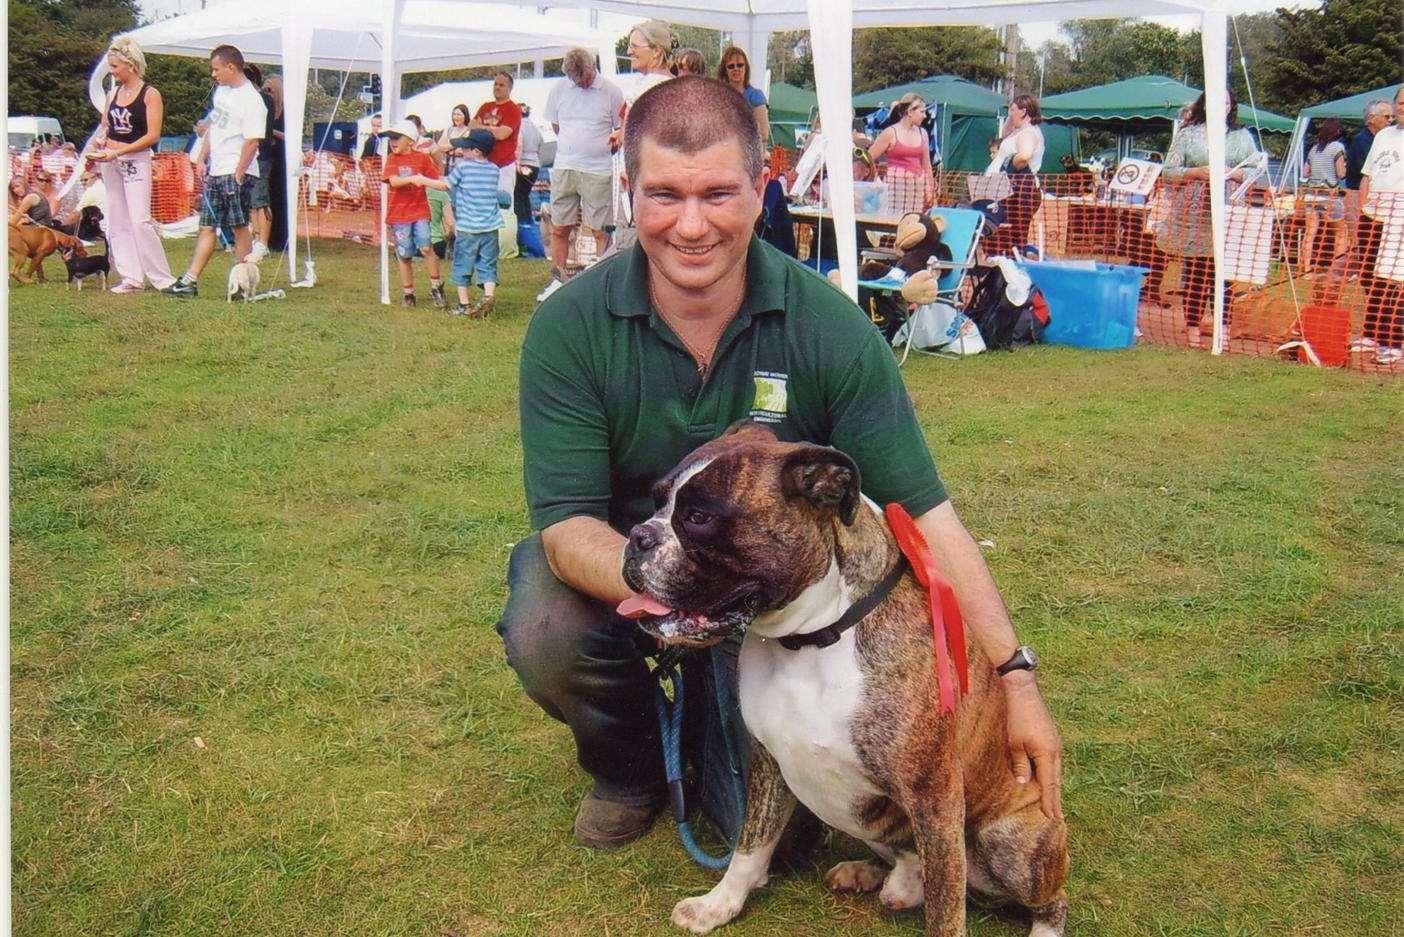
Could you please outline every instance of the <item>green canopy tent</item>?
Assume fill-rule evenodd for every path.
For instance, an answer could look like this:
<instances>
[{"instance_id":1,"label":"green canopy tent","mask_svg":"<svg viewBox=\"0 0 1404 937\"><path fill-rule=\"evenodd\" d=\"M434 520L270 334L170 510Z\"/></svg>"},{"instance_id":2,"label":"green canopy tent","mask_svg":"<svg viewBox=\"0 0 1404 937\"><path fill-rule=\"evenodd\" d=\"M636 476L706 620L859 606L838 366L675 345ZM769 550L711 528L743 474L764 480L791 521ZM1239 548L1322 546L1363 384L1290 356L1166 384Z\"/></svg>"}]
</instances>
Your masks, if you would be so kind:
<instances>
[{"instance_id":1,"label":"green canopy tent","mask_svg":"<svg viewBox=\"0 0 1404 937\"><path fill-rule=\"evenodd\" d=\"M1400 85L1394 84L1308 107L1301 111L1296 122L1283 169L1283 179L1279 180L1279 184L1285 186L1290 182L1294 187L1300 173L1288 171L1292 167L1300 167L1303 161L1306 136L1311 120L1333 118L1362 125L1365 107L1373 101L1380 100L1392 103Z\"/></svg>"},{"instance_id":2,"label":"green canopy tent","mask_svg":"<svg viewBox=\"0 0 1404 937\"><path fill-rule=\"evenodd\" d=\"M772 144L792 149L797 149L796 132L808 131L817 108L817 97L814 91L783 82L772 82L769 89L768 102Z\"/></svg>"},{"instance_id":3,"label":"green canopy tent","mask_svg":"<svg viewBox=\"0 0 1404 937\"><path fill-rule=\"evenodd\" d=\"M937 141L941 150L944 169L950 171L981 171L989 164L988 141L998 135L1000 118L1008 106L1004 96L955 75L936 75L920 80L864 93L853 98L854 109L860 112L871 111L894 102L907 93L915 92L933 109ZM1076 132L1061 128L1045 128L1045 144L1044 173L1061 171L1058 162L1064 153L1075 152Z\"/></svg>"},{"instance_id":4,"label":"green canopy tent","mask_svg":"<svg viewBox=\"0 0 1404 937\"><path fill-rule=\"evenodd\" d=\"M1164 76L1146 75L1046 97L1040 101L1044 121L1052 123L1117 133L1119 139L1118 152L1121 157L1128 154L1135 134L1153 129L1165 129L1177 122L1182 109L1201 94L1201 90ZM1294 123L1285 117L1240 103L1239 120L1243 125L1271 132L1291 133Z\"/></svg>"}]
</instances>

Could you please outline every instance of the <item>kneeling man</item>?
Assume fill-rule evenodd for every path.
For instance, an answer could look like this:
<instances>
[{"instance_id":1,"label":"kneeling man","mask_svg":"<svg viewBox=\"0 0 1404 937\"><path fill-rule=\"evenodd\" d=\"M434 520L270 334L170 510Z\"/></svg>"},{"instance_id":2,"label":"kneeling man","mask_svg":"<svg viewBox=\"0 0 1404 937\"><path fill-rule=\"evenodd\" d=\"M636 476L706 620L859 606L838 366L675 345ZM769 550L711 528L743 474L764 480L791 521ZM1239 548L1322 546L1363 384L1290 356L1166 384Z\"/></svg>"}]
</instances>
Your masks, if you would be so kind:
<instances>
[{"instance_id":1,"label":"kneeling man","mask_svg":"<svg viewBox=\"0 0 1404 937\"><path fill-rule=\"evenodd\" d=\"M509 566L510 600L498 626L510 661L531 698L573 732L580 765L594 780L576 815L575 836L589 847L616 847L643 836L666 801L653 688L637 626L614 612L633 593L621 575L627 532L654 512L650 489L687 454L743 418L765 423L780 440L833 446L852 457L861 473L864 492L879 503L899 502L914 516L958 597L972 636L992 662L1013 664L999 680L1008 707L1008 752L1016 778L1041 786L1042 810L1060 818L1061 743L978 546L963 526L938 475L889 347L858 307L822 279L754 236L766 179L761 144L750 108L739 94L710 78L686 77L660 84L642 95L631 110L625 140L627 178L638 232L637 245L589 269L554 293L535 313L521 352L520 405L526 491L535 534L515 547Z\"/></svg>"}]
</instances>

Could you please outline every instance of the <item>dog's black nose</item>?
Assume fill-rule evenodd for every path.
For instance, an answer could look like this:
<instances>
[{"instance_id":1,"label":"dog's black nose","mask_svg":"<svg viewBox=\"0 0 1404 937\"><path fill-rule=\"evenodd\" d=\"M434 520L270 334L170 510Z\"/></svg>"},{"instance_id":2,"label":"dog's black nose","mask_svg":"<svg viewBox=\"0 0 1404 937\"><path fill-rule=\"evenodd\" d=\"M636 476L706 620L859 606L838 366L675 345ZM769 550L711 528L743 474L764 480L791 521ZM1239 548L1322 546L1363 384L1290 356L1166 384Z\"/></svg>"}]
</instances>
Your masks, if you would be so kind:
<instances>
[{"instance_id":1,"label":"dog's black nose","mask_svg":"<svg viewBox=\"0 0 1404 937\"><path fill-rule=\"evenodd\" d=\"M628 543L630 552L637 553L647 552L658 546L659 538L655 529L649 523L643 523L635 526L631 531Z\"/></svg>"}]
</instances>

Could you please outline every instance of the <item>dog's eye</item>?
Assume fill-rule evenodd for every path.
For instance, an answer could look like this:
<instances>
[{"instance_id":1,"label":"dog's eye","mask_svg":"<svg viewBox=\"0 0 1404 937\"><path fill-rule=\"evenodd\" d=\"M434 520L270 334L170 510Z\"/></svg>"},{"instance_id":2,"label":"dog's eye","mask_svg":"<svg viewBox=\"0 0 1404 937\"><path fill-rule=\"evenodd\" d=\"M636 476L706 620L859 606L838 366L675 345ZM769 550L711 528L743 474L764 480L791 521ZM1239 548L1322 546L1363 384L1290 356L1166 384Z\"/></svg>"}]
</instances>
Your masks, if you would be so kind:
<instances>
[{"instance_id":1,"label":"dog's eye","mask_svg":"<svg viewBox=\"0 0 1404 937\"><path fill-rule=\"evenodd\" d=\"M683 519L684 523L690 526L699 527L705 526L713 520L713 515L707 513L696 509L689 509L684 512Z\"/></svg>"}]
</instances>

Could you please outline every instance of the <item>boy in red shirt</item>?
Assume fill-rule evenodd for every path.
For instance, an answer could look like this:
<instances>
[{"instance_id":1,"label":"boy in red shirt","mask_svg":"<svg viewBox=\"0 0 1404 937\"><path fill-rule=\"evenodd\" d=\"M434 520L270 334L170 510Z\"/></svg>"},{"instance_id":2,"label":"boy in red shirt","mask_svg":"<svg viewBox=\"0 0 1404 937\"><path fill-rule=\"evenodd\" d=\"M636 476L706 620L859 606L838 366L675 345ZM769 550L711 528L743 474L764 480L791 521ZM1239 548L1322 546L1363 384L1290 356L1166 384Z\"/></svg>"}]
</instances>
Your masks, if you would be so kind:
<instances>
[{"instance_id":1,"label":"boy in red shirt","mask_svg":"<svg viewBox=\"0 0 1404 937\"><path fill-rule=\"evenodd\" d=\"M419 133L413 123L403 119L381 134L389 138L389 153L385 160L383 178L389 188L386 210L386 221L393 237L400 270L403 291L402 306L411 307L416 305L413 276L412 261L416 254L425 258L430 273L432 301L440 308L446 305L438 258L432 251L430 232L430 212L428 200L420 177L436 179L441 175L438 166L430 155L413 149Z\"/></svg>"}]
</instances>

